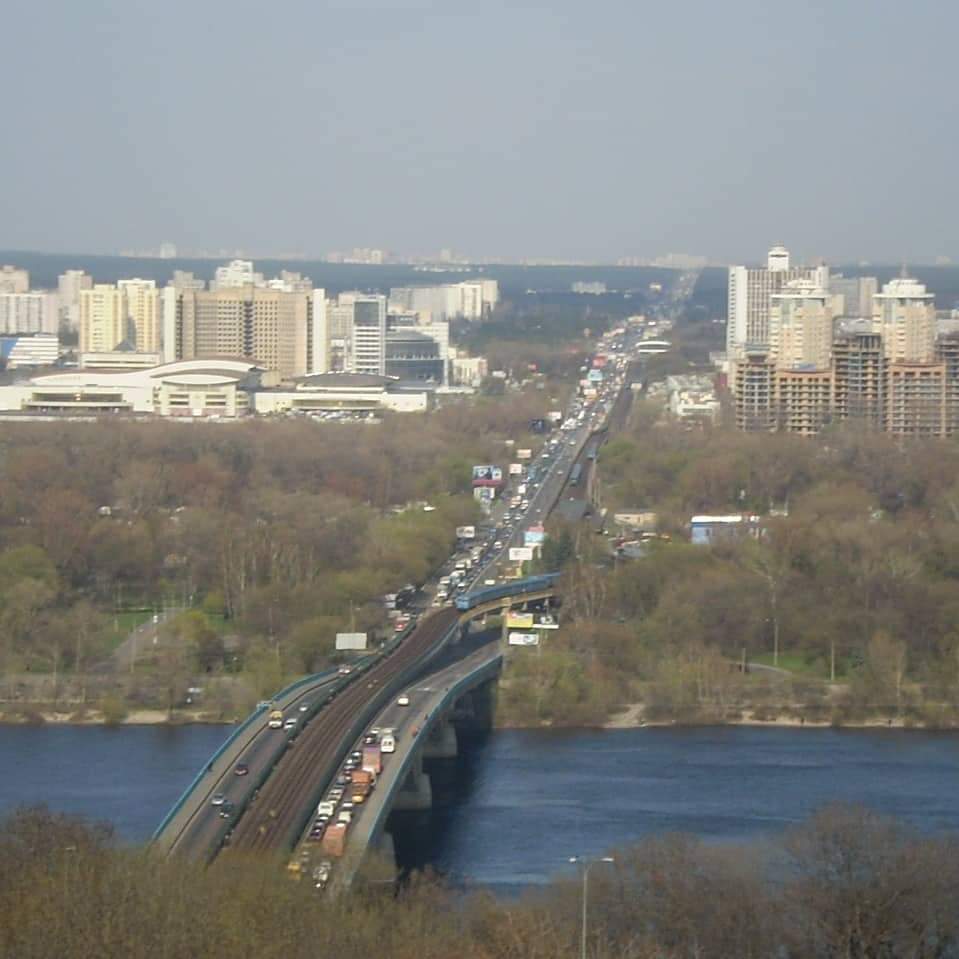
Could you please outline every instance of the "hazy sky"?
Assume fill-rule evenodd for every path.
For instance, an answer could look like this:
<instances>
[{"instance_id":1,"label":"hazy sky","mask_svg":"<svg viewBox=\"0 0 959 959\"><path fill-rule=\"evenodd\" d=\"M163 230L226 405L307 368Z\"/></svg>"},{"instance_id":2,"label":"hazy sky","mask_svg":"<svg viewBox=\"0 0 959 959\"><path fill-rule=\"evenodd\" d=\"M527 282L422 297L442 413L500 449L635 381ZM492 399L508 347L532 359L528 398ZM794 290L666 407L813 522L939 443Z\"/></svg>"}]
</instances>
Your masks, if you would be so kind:
<instances>
[{"instance_id":1,"label":"hazy sky","mask_svg":"<svg viewBox=\"0 0 959 959\"><path fill-rule=\"evenodd\" d=\"M534 5L494 0L376 3L365 0L9 0L2 16L3 145L0 149L0 248L103 252L175 241L181 249L239 247L262 253L374 246L411 253L451 247L472 255L604 258L682 251L723 259L759 260L770 243L785 242L798 256L895 261L959 257L959 5L949 0L830 0L599 1Z\"/></svg>"}]
</instances>

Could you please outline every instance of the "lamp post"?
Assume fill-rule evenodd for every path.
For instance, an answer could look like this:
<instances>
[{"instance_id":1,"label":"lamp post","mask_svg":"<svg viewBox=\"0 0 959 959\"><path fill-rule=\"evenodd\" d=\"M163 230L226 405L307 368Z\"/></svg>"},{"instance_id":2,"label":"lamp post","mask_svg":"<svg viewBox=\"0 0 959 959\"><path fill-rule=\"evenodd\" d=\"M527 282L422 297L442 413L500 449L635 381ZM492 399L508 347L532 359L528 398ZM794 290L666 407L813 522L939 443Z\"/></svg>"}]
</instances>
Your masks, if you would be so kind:
<instances>
[{"instance_id":1,"label":"lamp post","mask_svg":"<svg viewBox=\"0 0 959 959\"><path fill-rule=\"evenodd\" d=\"M592 866L601 863L611 864L615 862L614 857L607 856L591 860L580 856L569 857L569 863L577 863L582 865L582 893L581 916L581 959L587 959L587 930L588 908L588 882L589 872Z\"/></svg>"}]
</instances>

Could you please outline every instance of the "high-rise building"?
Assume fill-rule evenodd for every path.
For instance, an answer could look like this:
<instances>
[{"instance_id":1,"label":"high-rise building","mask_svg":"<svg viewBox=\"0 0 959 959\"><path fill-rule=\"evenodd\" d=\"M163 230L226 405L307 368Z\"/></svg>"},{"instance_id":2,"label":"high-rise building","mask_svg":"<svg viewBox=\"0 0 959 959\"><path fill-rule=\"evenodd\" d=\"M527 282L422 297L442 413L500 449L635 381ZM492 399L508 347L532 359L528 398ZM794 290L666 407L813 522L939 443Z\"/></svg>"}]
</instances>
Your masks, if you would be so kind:
<instances>
[{"instance_id":1,"label":"high-rise building","mask_svg":"<svg viewBox=\"0 0 959 959\"><path fill-rule=\"evenodd\" d=\"M776 370L773 375L774 402L776 414L776 425L779 430L810 436L816 434L832 420L833 373L829 368L805 370L787 369Z\"/></svg>"},{"instance_id":2,"label":"high-rise building","mask_svg":"<svg viewBox=\"0 0 959 959\"><path fill-rule=\"evenodd\" d=\"M389 297L389 311L398 313L411 311L429 315L434 320L441 321L452 318L480 319L495 307L499 298L498 284L496 280L484 278L464 281L460 283L435 286L423 286L401 287L391 289Z\"/></svg>"},{"instance_id":3,"label":"high-rise building","mask_svg":"<svg viewBox=\"0 0 959 959\"><path fill-rule=\"evenodd\" d=\"M248 260L234 259L228 264L217 268L211 288L215 290L224 289L238 288L250 285L261 287L265 285L263 274L255 272L253 262Z\"/></svg>"},{"instance_id":4,"label":"high-rise building","mask_svg":"<svg viewBox=\"0 0 959 959\"><path fill-rule=\"evenodd\" d=\"M387 320L386 349L386 374L407 381L425 381L444 386L449 384L449 321L424 321L418 312L388 313Z\"/></svg>"},{"instance_id":5,"label":"high-rise building","mask_svg":"<svg viewBox=\"0 0 959 959\"><path fill-rule=\"evenodd\" d=\"M869 430L881 431L885 429L887 364L880 335L868 332L853 332L837 337L833 345L834 385L833 403L835 420L858 425Z\"/></svg>"},{"instance_id":6,"label":"high-rise building","mask_svg":"<svg viewBox=\"0 0 959 959\"><path fill-rule=\"evenodd\" d=\"M747 351L740 361L736 363L733 370L736 423L738 428L745 431L772 431L776 425L774 379L775 367L765 351Z\"/></svg>"},{"instance_id":7,"label":"high-rise building","mask_svg":"<svg viewBox=\"0 0 959 959\"><path fill-rule=\"evenodd\" d=\"M154 280L132 279L125 279L118 282L118 289L123 293L126 313L126 338L137 352L152 353L159 351L161 338L160 304L159 291Z\"/></svg>"},{"instance_id":8,"label":"high-rise building","mask_svg":"<svg viewBox=\"0 0 959 959\"><path fill-rule=\"evenodd\" d=\"M729 267L728 290L727 350L731 359L750 349L765 349L769 344L769 329L771 297L781 292L788 282L795 280L806 280L823 289L828 289L829 274L828 267L794 267L790 265L789 253L780 245L769 250L765 268L751 268L744 266Z\"/></svg>"},{"instance_id":9,"label":"high-rise building","mask_svg":"<svg viewBox=\"0 0 959 959\"><path fill-rule=\"evenodd\" d=\"M887 359L893 363L920 364L935 362L936 321L934 295L915 279L903 276L892 280L884 285L881 292L873 296L873 329L882 335Z\"/></svg>"},{"instance_id":10,"label":"high-rise building","mask_svg":"<svg viewBox=\"0 0 959 959\"><path fill-rule=\"evenodd\" d=\"M779 293L773 293L770 298L769 341L769 354L780 370L829 370L833 335L834 297L827 290L806 279L788 281Z\"/></svg>"},{"instance_id":11,"label":"high-rise building","mask_svg":"<svg viewBox=\"0 0 959 959\"><path fill-rule=\"evenodd\" d=\"M57 334L59 323L58 295L53 293L39 292L23 292L19 293L0 293L0 333L38 333Z\"/></svg>"},{"instance_id":12,"label":"high-rise building","mask_svg":"<svg viewBox=\"0 0 959 959\"><path fill-rule=\"evenodd\" d=\"M29 271L25 269L15 267L11 265L3 265L0 269L0 293L9 293L13 294L26 293L30 290L30 282Z\"/></svg>"},{"instance_id":13,"label":"high-rise building","mask_svg":"<svg viewBox=\"0 0 959 959\"><path fill-rule=\"evenodd\" d=\"M58 277L59 321L62 326L72 331L79 329L80 299L80 291L92 289L93 279L82 270L67 270Z\"/></svg>"},{"instance_id":14,"label":"high-rise building","mask_svg":"<svg viewBox=\"0 0 959 959\"><path fill-rule=\"evenodd\" d=\"M122 290L111 284L96 284L90 289L80 290L79 349L81 353L111 351L126 339L127 333L125 298Z\"/></svg>"},{"instance_id":15,"label":"high-rise building","mask_svg":"<svg viewBox=\"0 0 959 959\"><path fill-rule=\"evenodd\" d=\"M205 281L196 277L191 271L174 270L172 278L168 285L178 290L204 290L206 286Z\"/></svg>"},{"instance_id":16,"label":"high-rise building","mask_svg":"<svg viewBox=\"0 0 959 959\"><path fill-rule=\"evenodd\" d=\"M225 357L253 360L289 379L312 372L310 365L310 348L313 337L313 295L265 289L249 284L243 287L229 287L209 291L181 290L168 286L163 292L164 360L169 361L183 359Z\"/></svg>"},{"instance_id":17,"label":"high-rise building","mask_svg":"<svg viewBox=\"0 0 959 959\"><path fill-rule=\"evenodd\" d=\"M873 298L878 291L878 279L873 276L846 277L841 274L831 274L829 278L829 292L836 296L842 296L842 303L835 306L836 314L848 317L872 317L873 307Z\"/></svg>"},{"instance_id":18,"label":"high-rise building","mask_svg":"<svg viewBox=\"0 0 959 959\"><path fill-rule=\"evenodd\" d=\"M927 363L916 364L904 363L891 363L887 369L885 429L890 433L907 436L940 436L946 433L946 397L945 364Z\"/></svg>"},{"instance_id":19,"label":"high-rise building","mask_svg":"<svg viewBox=\"0 0 959 959\"><path fill-rule=\"evenodd\" d=\"M936 344L936 362L943 365L945 372L945 417L944 432L948 435L959 435L959 332L950 332L938 337Z\"/></svg>"},{"instance_id":20,"label":"high-rise building","mask_svg":"<svg viewBox=\"0 0 959 959\"><path fill-rule=\"evenodd\" d=\"M352 372L386 375L386 326L387 304L385 296L374 294L356 294L353 299L352 306L353 310L351 340L351 359L350 368Z\"/></svg>"}]
</instances>

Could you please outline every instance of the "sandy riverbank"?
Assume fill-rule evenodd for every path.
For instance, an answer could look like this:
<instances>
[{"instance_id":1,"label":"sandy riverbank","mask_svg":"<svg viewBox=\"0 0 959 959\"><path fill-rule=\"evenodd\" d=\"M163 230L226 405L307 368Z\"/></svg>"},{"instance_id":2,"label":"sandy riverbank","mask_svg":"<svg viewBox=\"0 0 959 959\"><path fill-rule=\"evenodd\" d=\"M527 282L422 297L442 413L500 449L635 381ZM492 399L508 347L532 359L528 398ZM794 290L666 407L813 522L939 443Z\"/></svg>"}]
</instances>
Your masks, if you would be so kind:
<instances>
[{"instance_id":1,"label":"sandy riverbank","mask_svg":"<svg viewBox=\"0 0 959 959\"><path fill-rule=\"evenodd\" d=\"M91 726L96 725L183 725L204 724L235 725L240 719L231 720L214 717L199 711L177 712L171 719L165 710L132 710L123 718L118 721L109 722L103 713L94 709L83 711L61 711L28 709L20 712L0 714L0 723L12 725L42 724Z\"/></svg>"}]
</instances>

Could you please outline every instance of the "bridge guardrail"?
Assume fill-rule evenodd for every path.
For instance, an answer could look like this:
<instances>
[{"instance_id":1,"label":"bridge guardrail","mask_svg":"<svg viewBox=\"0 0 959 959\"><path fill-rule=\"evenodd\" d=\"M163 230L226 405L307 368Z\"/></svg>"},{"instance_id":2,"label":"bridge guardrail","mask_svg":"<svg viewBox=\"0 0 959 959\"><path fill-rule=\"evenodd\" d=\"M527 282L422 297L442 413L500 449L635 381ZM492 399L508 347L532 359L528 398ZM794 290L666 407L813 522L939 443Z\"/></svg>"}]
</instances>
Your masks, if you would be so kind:
<instances>
[{"instance_id":1,"label":"bridge guardrail","mask_svg":"<svg viewBox=\"0 0 959 959\"><path fill-rule=\"evenodd\" d=\"M208 773L209 767L216 763L240 735L258 718L268 711L268 707L261 704L241 723L236 727L197 774L158 826L151 837L153 841L157 840L164 830L175 817L200 783ZM335 673L336 669L330 669L301 678L275 694L271 701L278 701L302 686L321 681L326 677Z\"/></svg>"},{"instance_id":2,"label":"bridge guardrail","mask_svg":"<svg viewBox=\"0 0 959 959\"><path fill-rule=\"evenodd\" d=\"M497 657L467 676L465 676L449 688L441 703L431 711L429 719L420 725L420 734L425 737L436 722L449 701L461 695L463 687L477 685L477 675L482 675L485 680L485 671L496 672L501 668L502 660L502 653ZM383 803L370 828L368 842L372 842L381 829L385 819L388 815L387 804ZM418 750L411 748L402 762L396 776L395 781L400 787Z\"/></svg>"}]
</instances>

